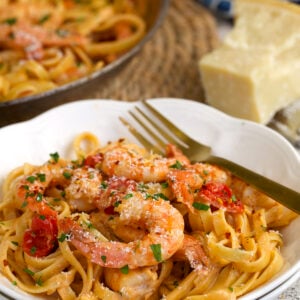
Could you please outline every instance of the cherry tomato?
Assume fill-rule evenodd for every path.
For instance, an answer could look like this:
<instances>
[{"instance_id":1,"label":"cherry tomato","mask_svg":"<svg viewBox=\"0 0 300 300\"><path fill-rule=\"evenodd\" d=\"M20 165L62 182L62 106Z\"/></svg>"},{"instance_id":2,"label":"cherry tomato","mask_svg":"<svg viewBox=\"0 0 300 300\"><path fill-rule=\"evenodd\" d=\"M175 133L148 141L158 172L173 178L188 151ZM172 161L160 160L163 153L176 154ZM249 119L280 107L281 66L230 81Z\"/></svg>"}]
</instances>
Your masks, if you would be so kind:
<instances>
[{"instance_id":1,"label":"cherry tomato","mask_svg":"<svg viewBox=\"0 0 300 300\"><path fill-rule=\"evenodd\" d=\"M222 208L229 212L234 213L239 213L243 212L244 208L243 203L238 199L236 199L232 192L232 191L226 184L215 182L211 182L202 186L201 190L199 192L199 196L206 202L210 204L214 207L219 209Z\"/></svg>"},{"instance_id":2,"label":"cherry tomato","mask_svg":"<svg viewBox=\"0 0 300 300\"><path fill-rule=\"evenodd\" d=\"M23 248L24 252L31 256L38 257L42 257L46 256L51 253L54 248L56 247L57 243L57 236L58 232L57 221L56 217L53 216L35 215L32 220L31 228L25 231L23 239Z\"/></svg>"},{"instance_id":3,"label":"cherry tomato","mask_svg":"<svg viewBox=\"0 0 300 300\"><path fill-rule=\"evenodd\" d=\"M87 166L94 168L95 168L96 165L100 163L103 159L103 155L102 153L98 153L96 154L87 156L84 161L84 165Z\"/></svg>"}]
</instances>

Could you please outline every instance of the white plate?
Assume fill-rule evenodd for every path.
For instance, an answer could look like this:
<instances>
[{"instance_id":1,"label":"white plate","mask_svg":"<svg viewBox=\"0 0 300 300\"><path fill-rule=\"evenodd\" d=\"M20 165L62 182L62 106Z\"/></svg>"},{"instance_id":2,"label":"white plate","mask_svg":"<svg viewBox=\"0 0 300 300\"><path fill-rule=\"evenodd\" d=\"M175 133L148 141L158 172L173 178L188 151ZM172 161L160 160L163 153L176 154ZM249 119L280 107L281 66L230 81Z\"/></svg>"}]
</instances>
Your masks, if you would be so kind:
<instances>
[{"instance_id":1,"label":"white plate","mask_svg":"<svg viewBox=\"0 0 300 300\"><path fill-rule=\"evenodd\" d=\"M262 125L230 117L206 105L193 101L180 99L160 98L151 100L156 107L187 133L203 143L212 146L214 154L227 158L300 192L300 157L296 151L282 136ZM71 143L76 134L85 131L92 131L97 135L102 143L122 137L128 137L135 141L119 120L119 116L129 117L128 112L137 103L129 103L111 100L86 100L67 104L53 109L29 121L5 127L0 130L0 139L1 143L0 152L1 161L0 176L0 184L11 169L27 162L35 164L45 163L51 153L58 151L62 157L72 158L70 150ZM300 218L296 218L283 232L285 246L282 250L286 263L283 270L271 281L252 292L240 298L244 300L256 299L272 291L285 282L300 269L300 239L298 239L298 233L300 229ZM14 299L34 299L15 288L8 280L0 276L0 290Z\"/></svg>"},{"instance_id":2,"label":"white plate","mask_svg":"<svg viewBox=\"0 0 300 300\"><path fill-rule=\"evenodd\" d=\"M256 300L273 300L280 296L287 288L295 283L300 277L300 272L297 272L290 277L284 282L279 286L265 295L261 297L258 299ZM281 297L281 298L278 299L286 299Z\"/></svg>"}]
</instances>

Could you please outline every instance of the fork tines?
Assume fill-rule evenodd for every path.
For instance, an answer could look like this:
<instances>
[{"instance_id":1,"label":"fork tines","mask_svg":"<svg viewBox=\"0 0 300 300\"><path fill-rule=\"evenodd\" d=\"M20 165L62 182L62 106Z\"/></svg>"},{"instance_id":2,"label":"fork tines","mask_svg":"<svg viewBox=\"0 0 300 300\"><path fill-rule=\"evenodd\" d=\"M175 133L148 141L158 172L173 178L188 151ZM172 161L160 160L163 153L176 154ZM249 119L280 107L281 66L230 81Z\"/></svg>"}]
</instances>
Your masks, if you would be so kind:
<instances>
[{"instance_id":1,"label":"fork tines","mask_svg":"<svg viewBox=\"0 0 300 300\"><path fill-rule=\"evenodd\" d=\"M121 117L120 119L124 125L128 127L129 131L136 137L143 146L156 152L163 154L165 151L165 147L167 143L171 143L175 145L179 148L183 150L188 146L177 138L184 140L185 136L177 127L164 117L155 109L151 105L145 101L141 101L141 102L147 111L147 113L142 110L139 106L135 106L135 109L128 112L138 125L141 126L144 131L149 138L146 138L145 134L143 134L127 120Z\"/></svg>"}]
</instances>

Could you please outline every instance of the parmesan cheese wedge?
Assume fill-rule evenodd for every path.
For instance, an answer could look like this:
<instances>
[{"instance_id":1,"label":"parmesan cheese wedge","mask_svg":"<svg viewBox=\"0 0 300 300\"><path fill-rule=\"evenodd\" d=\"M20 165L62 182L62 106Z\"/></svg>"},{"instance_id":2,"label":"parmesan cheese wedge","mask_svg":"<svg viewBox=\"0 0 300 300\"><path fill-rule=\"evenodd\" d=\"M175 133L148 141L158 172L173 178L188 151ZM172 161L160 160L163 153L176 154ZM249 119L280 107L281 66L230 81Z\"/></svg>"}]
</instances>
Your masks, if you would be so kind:
<instances>
[{"instance_id":1,"label":"parmesan cheese wedge","mask_svg":"<svg viewBox=\"0 0 300 300\"><path fill-rule=\"evenodd\" d=\"M292 102L300 98L300 6L278 0L235 0L235 7L236 20L232 30L225 38L221 46L203 57L200 61L200 70L207 103L233 116L246 119L265 124L270 121L276 111L287 106Z\"/></svg>"}]
</instances>

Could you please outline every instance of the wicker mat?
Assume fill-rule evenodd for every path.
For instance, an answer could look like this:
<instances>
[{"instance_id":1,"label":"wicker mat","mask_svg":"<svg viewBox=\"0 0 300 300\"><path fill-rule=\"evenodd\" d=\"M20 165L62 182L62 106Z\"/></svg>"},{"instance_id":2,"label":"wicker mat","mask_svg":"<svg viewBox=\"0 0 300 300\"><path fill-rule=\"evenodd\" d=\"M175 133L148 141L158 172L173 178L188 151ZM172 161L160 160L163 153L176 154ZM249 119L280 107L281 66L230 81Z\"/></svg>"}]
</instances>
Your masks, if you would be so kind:
<instances>
[{"instance_id":1,"label":"wicker mat","mask_svg":"<svg viewBox=\"0 0 300 300\"><path fill-rule=\"evenodd\" d=\"M127 101L134 101L139 99L163 97L172 97L190 99L199 101L203 101L204 95L199 74L198 63L199 59L206 53L215 48L218 43L218 36L215 21L209 12L194 0L171 0L170 6L167 15L162 24L152 38L147 42L139 53L119 72L117 76L101 85L101 89L96 92L94 98L117 99Z\"/></svg>"}]
</instances>

